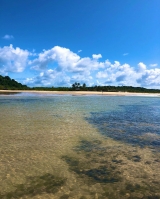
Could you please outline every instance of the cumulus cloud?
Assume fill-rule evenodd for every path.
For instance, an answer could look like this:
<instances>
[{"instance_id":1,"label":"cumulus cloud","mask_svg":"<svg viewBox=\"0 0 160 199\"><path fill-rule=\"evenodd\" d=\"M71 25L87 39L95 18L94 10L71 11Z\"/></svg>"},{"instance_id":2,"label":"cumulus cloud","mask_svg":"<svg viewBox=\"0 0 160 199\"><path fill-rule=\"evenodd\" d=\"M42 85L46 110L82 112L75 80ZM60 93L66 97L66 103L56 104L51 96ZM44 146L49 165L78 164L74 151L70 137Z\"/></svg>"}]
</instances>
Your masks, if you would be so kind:
<instances>
[{"instance_id":1,"label":"cumulus cloud","mask_svg":"<svg viewBox=\"0 0 160 199\"><path fill-rule=\"evenodd\" d=\"M6 74L9 72L23 72L25 68L32 69L30 72L33 72L33 77L29 77L22 83L24 83L30 86L70 86L76 81L81 83L85 83L90 86L98 83L102 85L122 85L141 86L151 88L158 88L160 85L160 69L156 68L156 64L152 64L155 68L151 68L142 62L138 63L137 66L132 66L127 63L121 64L118 60L111 62L107 59L102 61L98 60L103 56L100 54L93 54L92 57L82 57L78 54L71 51L70 49L58 46L43 51L39 53L31 52L22 49L18 47L14 48L11 44L10 46L5 46L2 48L0 48L0 74Z\"/></svg>"},{"instance_id":2,"label":"cumulus cloud","mask_svg":"<svg viewBox=\"0 0 160 199\"><path fill-rule=\"evenodd\" d=\"M102 69L110 63L107 59L106 62L99 62L101 61L97 60L103 56L100 54L94 54L93 53L92 58L88 57L84 57L82 58L77 54L66 48L58 46L56 46L48 50L43 50L43 52L39 53L37 57L28 63L30 65L32 70L43 71L48 71L49 69L53 69L58 73L62 72L60 73L67 74L70 78L71 76L70 80L71 82L75 81L84 82L84 81L89 83L90 82L92 78L91 73L100 69ZM64 74L62 78L60 79L64 78Z\"/></svg>"},{"instance_id":3,"label":"cumulus cloud","mask_svg":"<svg viewBox=\"0 0 160 199\"><path fill-rule=\"evenodd\" d=\"M30 54L30 52L26 50L21 49L18 47L14 48L11 44L10 46L5 46L2 48L0 48L0 72L5 74L9 72L22 72L25 68L27 64L28 58L28 57Z\"/></svg>"},{"instance_id":4,"label":"cumulus cloud","mask_svg":"<svg viewBox=\"0 0 160 199\"><path fill-rule=\"evenodd\" d=\"M64 68L74 67L75 63L76 63L80 60L80 56L66 48L61 47L57 46L56 46L51 49L47 50L43 50L43 52L41 53L39 53L38 58L37 58L30 62L31 66L32 64L32 69L38 70L42 70L47 69L48 65L52 63L57 62L59 67L66 67Z\"/></svg>"},{"instance_id":5,"label":"cumulus cloud","mask_svg":"<svg viewBox=\"0 0 160 199\"><path fill-rule=\"evenodd\" d=\"M141 62L138 64L139 68L139 72L144 72L146 69L146 65L143 63Z\"/></svg>"},{"instance_id":6,"label":"cumulus cloud","mask_svg":"<svg viewBox=\"0 0 160 199\"><path fill-rule=\"evenodd\" d=\"M72 85L70 83L70 77L66 75L66 74L62 72L58 72L55 70L50 69L42 72L40 72L40 74L32 78L27 78L23 83L28 85L31 86L58 86L56 87L61 86L68 86Z\"/></svg>"},{"instance_id":7,"label":"cumulus cloud","mask_svg":"<svg viewBox=\"0 0 160 199\"><path fill-rule=\"evenodd\" d=\"M7 34L1 38L8 40L14 39L13 35L9 35Z\"/></svg>"},{"instance_id":8,"label":"cumulus cloud","mask_svg":"<svg viewBox=\"0 0 160 199\"><path fill-rule=\"evenodd\" d=\"M104 70L97 73L96 77L102 82L102 78L104 83L105 80L105 84L116 85L122 85L141 86L151 88L159 88L160 84L160 70L159 68L151 69L147 69L147 66L142 62L138 63L138 68L134 67L132 67L128 64L122 64L122 65L117 61L116 60L114 64L107 65L109 66Z\"/></svg>"},{"instance_id":9,"label":"cumulus cloud","mask_svg":"<svg viewBox=\"0 0 160 199\"><path fill-rule=\"evenodd\" d=\"M150 64L151 67L157 67L159 65L156 63L154 64Z\"/></svg>"},{"instance_id":10,"label":"cumulus cloud","mask_svg":"<svg viewBox=\"0 0 160 199\"><path fill-rule=\"evenodd\" d=\"M101 62L99 60L103 56L100 54L93 54L92 58L88 57L81 57L77 54L66 48L58 46L56 46L51 49L47 50L43 50L43 52L39 53L38 57L30 62L32 69L42 71L39 76L37 76L34 80L35 83L42 83L46 85L49 84L56 84L57 81L61 85L63 84L70 85L76 81L79 81L80 83L85 82L89 85L94 84L98 82L102 85L126 85L139 86L150 87L157 86L160 81L159 74L157 70L153 71L146 68L148 67L142 62L138 63L138 65L133 67L126 63L122 65L119 61L115 61L112 64L108 59Z\"/></svg>"},{"instance_id":11,"label":"cumulus cloud","mask_svg":"<svg viewBox=\"0 0 160 199\"><path fill-rule=\"evenodd\" d=\"M56 46L51 49L47 50L45 50L39 54L37 58L32 61L30 61L30 64L34 70L45 70L51 65L57 65L57 70L64 70L68 72L79 73L84 73L88 71L86 70L97 70L104 67L105 63L100 62L96 59L98 59L102 57L100 54L96 55L94 53L93 58L86 57L82 58L80 56L73 52L69 49L63 47L57 46Z\"/></svg>"},{"instance_id":12,"label":"cumulus cloud","mask_svg":"<svg viewBox=\"0 0 160 199\"><path fill-rule=\"evenodd\" d=\"M155 68L155 69L146 70L144 74L137 80L140 85L147 87L151 87L156 88L158 87L159 89L160 83L160 70L159 68Z\"/></svg>"},{"instance_id":13,"label":"cumulus cloud","mask_svg":"<svg viewBox=\"0 0 160 199\"><path fill-rule=\"evenodd\" d=\"M93 59L97 59L102 58L102 55L100 54L94 54L92 55Z\"/></svg>"},{"instance_id":14,"label":"cumulus cloud","mask_svg":"<svg viewBox=\"0 0 160 199\"><path fill-rule=\"evenodd\" d=\"M122 64L121 66L120 62L116 61L112 64L108 65L105 69L106 70L99 71L96 76L99 79L104 79L105 84L110 84L117 85L121 84L128 85L133 85L134 82L134 85L138 83L135 82L137 73L134 73L134 69L128 64Z\"/></svg>"}]
</instances>

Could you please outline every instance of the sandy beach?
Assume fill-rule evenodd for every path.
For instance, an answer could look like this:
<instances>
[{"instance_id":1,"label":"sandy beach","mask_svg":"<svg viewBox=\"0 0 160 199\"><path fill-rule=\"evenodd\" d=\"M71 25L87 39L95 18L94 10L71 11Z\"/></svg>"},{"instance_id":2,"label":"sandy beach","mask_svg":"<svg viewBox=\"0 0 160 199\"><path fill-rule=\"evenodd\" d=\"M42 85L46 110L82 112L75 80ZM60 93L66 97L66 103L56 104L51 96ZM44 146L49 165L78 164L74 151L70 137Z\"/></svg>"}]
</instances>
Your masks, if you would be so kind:
<instances>
[{"instance_id":1,"label":"sandy beach","mask_svg":"<svg viewBox=\"0 0 160 199\"><path fill-rule=\"evenodd\" d=\"M109 92L87 91L41 91L25 90L0 90L0 94L15 93L28 93L45 94L66 95L98 95L119 96L147 96L160 97L160 93L139 93L123 92Z\"/></svg>"}]
</instances>

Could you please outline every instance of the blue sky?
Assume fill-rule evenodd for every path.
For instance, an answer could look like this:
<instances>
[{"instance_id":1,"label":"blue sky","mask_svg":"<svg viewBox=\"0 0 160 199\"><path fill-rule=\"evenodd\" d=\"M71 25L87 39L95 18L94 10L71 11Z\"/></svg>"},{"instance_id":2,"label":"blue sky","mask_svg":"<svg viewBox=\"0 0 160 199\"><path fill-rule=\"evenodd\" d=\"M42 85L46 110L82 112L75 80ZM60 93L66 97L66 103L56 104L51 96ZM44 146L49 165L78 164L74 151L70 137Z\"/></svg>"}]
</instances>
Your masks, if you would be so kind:
<instances>
[{"instance_id":1,"label":"blue sky","mask_svg":"<svg viewBox=\"0 0 160 199\"><path fill-rule=\"evenodd\" d=\"M160 1L158 0L95 0L15 0L0 0L0 75L8 75L20 82L29 86L70 86L76 81L83 83L85 82L88 86L95 85L118 85L141 86L149 88L160 88Z\"/></svg>"}]
</instances>

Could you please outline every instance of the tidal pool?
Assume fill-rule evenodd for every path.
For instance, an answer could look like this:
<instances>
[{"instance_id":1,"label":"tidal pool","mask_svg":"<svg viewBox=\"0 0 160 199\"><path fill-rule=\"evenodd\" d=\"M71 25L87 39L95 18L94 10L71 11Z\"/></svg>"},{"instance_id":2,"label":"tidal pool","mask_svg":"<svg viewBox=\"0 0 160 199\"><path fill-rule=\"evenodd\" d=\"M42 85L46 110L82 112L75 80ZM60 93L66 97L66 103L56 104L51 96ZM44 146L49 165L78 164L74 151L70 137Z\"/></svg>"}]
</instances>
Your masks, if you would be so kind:
<instances>
[{"instance_id":1,"label":"tidal pool","mask_svg":"<svg viewBox=\"0 0 160 199\"><path fill-rule=\"evenodd\" d=\"M118 199L133 198L156 199L160 198L160 98L152 97L132 97L110 96L77 96L65 95L20 94L16 95L0 96L0 198L47 198L64 199L68 198L87 199L99 198Z\"/></svg>"}]
</instances>

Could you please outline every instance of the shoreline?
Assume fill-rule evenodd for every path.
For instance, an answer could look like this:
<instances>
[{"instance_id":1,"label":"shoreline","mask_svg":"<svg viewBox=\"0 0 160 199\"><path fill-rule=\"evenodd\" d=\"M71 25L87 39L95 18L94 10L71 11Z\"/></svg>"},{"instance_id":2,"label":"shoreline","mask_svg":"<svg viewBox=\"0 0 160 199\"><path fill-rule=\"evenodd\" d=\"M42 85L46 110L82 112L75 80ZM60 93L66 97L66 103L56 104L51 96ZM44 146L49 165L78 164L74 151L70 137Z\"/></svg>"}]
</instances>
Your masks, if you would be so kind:
<instances>
[{"instance_id":1,"label":"shoreline","mask_svg":"<svg viewBox=\"0 0 160 199\"><path fill-rule=\"evenodd\" d=\"M45 94L62 95L75 95L79 96L86 95L93 95L110 96L149 96L160 97L160 93L139 93L123 92L109 92L87 91L40 91L24 90L0 90L0 94L4 94L4 95L8 93L26 93L41 94Z\"/></svg>"}]
</instances>

